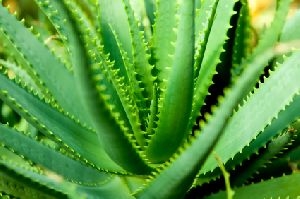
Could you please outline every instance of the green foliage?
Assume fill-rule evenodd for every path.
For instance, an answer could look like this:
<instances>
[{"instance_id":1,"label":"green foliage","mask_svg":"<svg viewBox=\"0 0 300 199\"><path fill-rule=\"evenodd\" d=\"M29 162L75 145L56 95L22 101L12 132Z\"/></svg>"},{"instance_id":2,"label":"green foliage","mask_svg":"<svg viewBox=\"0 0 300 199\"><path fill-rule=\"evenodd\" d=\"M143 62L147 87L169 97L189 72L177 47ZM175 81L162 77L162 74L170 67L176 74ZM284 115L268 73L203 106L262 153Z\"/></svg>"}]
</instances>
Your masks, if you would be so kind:
<instances>
[{"instance_id":1,"label":"green foliage","mask_svg":"<svg viewBox=\"0 0 300 199\"><path fill-rule=\"evenodd\" d=\"M300 85L299 16L299 12L287 19L291 0L278 0L273 23L258 38L257 45L253 46L248 0L242 0L86 0L82 1L64 0L35 0L36 14L23 20L17 13L14 17L4 6L0 5L0 144L0 195L5 198L122 198L126 199L141 198L145 199L202 198L295 198L300 196L299 186L300 136Z\"/></svg>"}]
</instances>

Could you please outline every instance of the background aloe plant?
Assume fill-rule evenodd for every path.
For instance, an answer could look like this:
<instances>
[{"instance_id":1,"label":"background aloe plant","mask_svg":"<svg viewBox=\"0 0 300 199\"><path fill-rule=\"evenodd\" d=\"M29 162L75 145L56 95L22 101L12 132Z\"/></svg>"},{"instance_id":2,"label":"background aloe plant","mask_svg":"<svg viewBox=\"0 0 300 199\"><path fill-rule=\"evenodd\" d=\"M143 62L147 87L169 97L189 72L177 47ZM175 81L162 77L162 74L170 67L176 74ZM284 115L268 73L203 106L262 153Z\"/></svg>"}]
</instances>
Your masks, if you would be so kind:
<instances>
[{"instance_id":1,"label":"background aloe plant","mask_svg":"<svg viewBox=\"0 0 300 199\"><path fill-rule=\"evenodd\" d=\"M256 42L250 24L248 2L244 0L146 0L142 1L124 0L35 0L39 15L29 17L24 14L11 15L5 7L0 7L1 72L0 77L1 119L0 132L1 149L0 157L0 190L5 197L30 198L177 198L265 198L286 197L295 198L300 195L300 175L297 171L300 158L298 133L300 112L300 56L298 40L300 36L299 13L286 20L291 0L278 1L273 23L265 29ZM19 17L27 17L26 22Z\"/></svg>"}]
</instances>

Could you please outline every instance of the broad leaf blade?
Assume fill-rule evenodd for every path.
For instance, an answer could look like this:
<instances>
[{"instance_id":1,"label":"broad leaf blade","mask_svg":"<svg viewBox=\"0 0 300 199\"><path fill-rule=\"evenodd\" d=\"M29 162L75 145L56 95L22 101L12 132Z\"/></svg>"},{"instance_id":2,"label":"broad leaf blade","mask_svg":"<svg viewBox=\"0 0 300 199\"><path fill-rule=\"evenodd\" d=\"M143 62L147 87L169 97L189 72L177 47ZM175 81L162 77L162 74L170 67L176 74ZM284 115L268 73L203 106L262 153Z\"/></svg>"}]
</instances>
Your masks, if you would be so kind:
<instances>
[{"instance_id":1,"label":"broad leaf blade","mask_svg":"<svg viewBox=\"0 0 300 199\"><path fill-rule=\"evenodd\" d=\"M15 153L21 154L30 160L37 164L41 165L54 172L55 172L68 180L83 183L96 184L107 180L110 176L109 174L105 174L95 169L90 168L85 165L59 153L52 149L20 133L15 130L3 125L0 125L0 141L6 146L13 149ZM80 171L80 173L77 172Z\"/></svg>"},{"instance_id":2,"label":"broad leaf blade","mask_svg":"<svg viewBox=\"0 0 300 199\"><path fill-rule=\"evenodd\" d=\"M111 199L118 198L122 196L121 198L128 199L132 199L128 190L122 183L118 177L114 177L105 182L99 186L89 186L72 183L66 181L59 176L52 173L50 174L46 172L42 171L38 172L29 168L23 166L19 164L15 164L7 159L3 159L5 160L0 160L0 165L2 165L16 173L16 174L26 178L36 185L44 186L59 193L63 194L69 198L73 199L98 198L104 198ZM42 195L39 195L35 198L43 198ZM118 189L118 192L114 191ZM59 196L60 199L63 196Z\"/></svg>"},{"instance_id":3,"label":"broad leaf blade","mask_svg":"<svg viewBox=\"0 0 300 199\"><path fill-rule=\"evenodd\" d=\"M68 11L70 16L69 20L74 22L72 33L72 41L71 39L72 47L71 52L72 56L71 59L74 66L75 75L81 99L84 101L85 107L93 122L100 141L107 154L117 163L123 168L130 172L141 174L149 173L151 170L150 166L146 163L138 149L137 145L129 139L132 135L128 128L124 126L123 121L120 121L118 113L114 114L112 108L107 106L106 96L102 93L105 88L101 87L97 87L95 79L93 77L93 69L91 65L94 56L88 51L89 37L89 31L83 28L84 27L84 23L78 15L78 11L72 6L74 6L73 2L69 0L65 0L66 8Z\"/></svg>"},{"instance_id":4,"label":"broad leaf blade","mask_svg":"<svg viewBox=\"0 0 300 199\"><path fill-rule=\"evenodd\" d=\"M290 103L300 90L300 84L296 77L300 71L299 68L299 53L295 53L292 57L287 60L283 65L279 66L259 89L255 91L253 95L251 95L245 103L232 117L227 127L224 131L224 135L220 140L215 150L217 154L221 157L224 162L226 162L232 157L240 151L254 139L266 126L272 122L273 118L276 118L281 110L284 110L286 105ZM213 157L211 155L203 167L202 173L214 169L217 165ZM265 102L272 98L277 100L270 101L267 105ZM254 117L254 115L259 115L259 117ZM287 85L289 85L289 89L287 89Z\"/></svg>"},{"instance_id":5,"label":"broad leaf blade","mask_svg":"<svg viewBox=\"0 0 300 199\"><path fill-rule=\"evenodd\" d=\"M199 114L199 111L204 104L205 97L209 94L208 89L212 82L213 75L217 73L216 69L217 65L220 61L220 56L222 52L224 44L228 38L227 33L231 27L230 22L231 17L236 13L234 10L234 6L238 0L219 0L219 2L214 1L216 5L212 4L211 6L217 6L215 11L216 15L214 16L208 39L205 48L205 52L202 52L203 56L204 56L201 60L201 66L195 66L200 67L199 74L195 74L196 80L194 88L194 92L192 110L191 116L189 121L188 130L192 131L191 130L194 125ZM213 2L213 0L208 0L208 2Z\"/></svg>"},{"instance_id":6,"label":"broad leaf blade","mask_svg":"<svg viewBox=\"0 0 300 199\"><path fill-rule=\"evenodd\" d=\"M249 145L242 149L242 151L234 156L234 158L229 160L226 163L226 168L231 170L232 169L239 165L253 154L257 152L261 148L265 146L271 139L281 133L287 126L300 117L299 108L300 110L300 95L297 95L293 100L290 105L289 105L283 110L279 113L277 118L273 120L271 124L264 129ZM209 172L204 175L200 175L196 182L195 182L194 186L200 185L208 178L213 177L211 178L216 178L222 175L220 170L217 167L213 172Z\"/></svg>"},{"instance_id":7,"label":"broad leaf blade","mask_svg":"<svg viewBox=\"0 0 300 199\"><path fill-rule=\"evenodd\" d=\"M178 4L178 13L176 14L178 18L178 30L173 30L177 37L175 45L175 50L171 60L160 73L162 73L161 85L163 85L158 107L158 117L159 119L157 129L148 146L147 151L147 157L152 161L156 163L165 161L172 155L183 141L183 139L187 133L187 125L192 106L193 86L193 72L194 38L194 2L182 0L175 3ZM161 20L167 20L165 14L161 16ZM166 34L166 32L158 32L155 34ZM159 3L163 4L169 1L162 1ZM163 76L167 74L169 76Z\"/></svg>"},{"instance_id":8,"label":"broad leaf blade","mask_svg":"<svg viewBox=\"0 0 300 199\"><path fill-rule=\"evenodd\" d=\"M78 92L73 90L75 83L74 78L72 75L57 58L53 56L49 50L27 29L10 14L4 7L0 6L0 29L9 39L17 48L20 54L26 58L45 84L51 93L60 105L67 111L84 121L89 118L84 117L84 114L80 112L82 106L81 103L78 103Z\"/></svg>"},{"instance_id":9,"label":"broad leaf blade","mask_svg":"<svg viewBox=\"0 0 300 199\"><path fill-rule=\"evenodd\" d=\"M238 188L234 190L235 194L234 193L234 198L243 199L248 199L249 197L254 198L295 198L299 197L300 175L299 173L295 173L290 175L272 179L270 180L251 185ZM221 199L226 198L226 194L225 192L221 192L214 195L207 197L204 198L206 199Z\"/></svg>"},{"instance_id":10,"label":"broad leaf blade","mask_svg":"<svg viewBox=\"0 0 300 199\"><path fill-rule=\"evenodd\" d=\"M82 156L100 168L116 171L120 169L106 154L99 143L96 134L78 124L74 121L40 100L35 96L23 89L0 73L0 95L1 99L9 104L16 111L38 129L47 135L51 135L53 134L64 142Z\"/></svg>"}]
</instances>

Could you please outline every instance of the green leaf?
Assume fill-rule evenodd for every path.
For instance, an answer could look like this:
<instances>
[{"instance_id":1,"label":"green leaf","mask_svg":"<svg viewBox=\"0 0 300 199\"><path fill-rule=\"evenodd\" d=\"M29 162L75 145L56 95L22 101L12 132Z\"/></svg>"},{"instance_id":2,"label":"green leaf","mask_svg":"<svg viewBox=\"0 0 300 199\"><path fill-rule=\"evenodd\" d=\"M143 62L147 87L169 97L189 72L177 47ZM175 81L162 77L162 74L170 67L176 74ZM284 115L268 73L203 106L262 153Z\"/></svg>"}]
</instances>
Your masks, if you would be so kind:
<instances>
[{"instance_id":1,"label":"green leaf","mask_svg":"<svg viewBox=\"0 0 300 199\"><path fill-rule=\"evenodd\" d=\"M83 164L63 155L48 147L43 145L32 139L4 125L0 125L0 141L6 146L14 149L14 152L20 154L24 156L35 163L41 165L50 170L60 175L70 181L86 184L96 184L101 183L111 176L111 175L102 173L95 169L90 168Z\"/></svg>"},{"instance_id":2,"label":"green leaf","mask_svg":"<svg viewBox=\"0 0 300 199\"><path fill-rule=\"evenodd\" d=\"M201 134L196 136L190 145L188 144L181 149L179 154L175 155L171 160L171 162L162 168L142 191L136 194L141 198L149 198L153 197L164 198L182 197L190 187L198 171L203 166L201 173L205 172L215 166L216 162L211 157L205 162L208 156L214 148L220 138L230 144L223 145L218 143L218 147L221 147L221 150L216 150L217 154L225 161L230 158L223 155L231 151L230 147L234 148L240 145L245 146L247 143L240 142L243 137L249 143L252 139L251 135L245 136L242 132L240 137L236 135L236 129L232 137L227 135L226 130L234 129L230 126L237 123L231 123L230 116L233 114L234 110L244 97L243 92L246 89L254 86L264 67L262 63L274 56L276 51L272 50L268 50L262 54L255 57L254 61L247 67L234 85L230 90L225 91L225 96L220 103L219 108L213 108L213 115L207 119L208 123L202 127ZM261 128L264 128L292 99L300 90L300 84L295 84L296 80L300 74L299 59L300 53L295 53L292 57L277 69L271 76L250 98L254 99L245 104L253 109L254 114L261 113L259 119ZM264 96L268 99L275 97L279 100L271 104L265 104L266 100L261 100ZM255 133L259 133L259 129L257 130L251 128L260 126L252 125L246 129L251 129ZM251 119L246 120L247 126L251 120L257 122L251 113ZM239 117L242 121L248 112L244 112ZM237 138L237 141L232 142L233 138ZM265 119L262 119L263 114L265 114ZM279 8L285 10L284 6ZM273 87L276 82L277 87ZM279 83L278 78L282 81ZM255 109L259 107L258 111ZM189 163L187 168L187 162Z\"/></svg>"},{"instance_id":3,"label":"green leaf","mask_svg":"<svg viewBox=\"0 0 300 199\"><path fill-rule=\"evenodd\" d=\"M126 100L130 95L126 93L127 89L123 88L125 91L120 93L120 87L123 87L123 82L119 74L118 70L111 67L111 63L107 61L107 57L104 54L103 48L99 45L100 40L94 27L89 21L83 12L80 7L73 3L73 7L81 18L83 27L81 28L86 30L88 33L85 37L89 38L86 45L91 54L93 54L93 59L91 64L96 68L93 72L94 74L94 78L99 78L100 75L101 77L99 81L97 81L99 87L105 87L104 95L109 96L107 100L111 107L113 105L120 115L121 119L125 122L126 127L131 128L126 114L124 110L124 107L128 109L129 104L124 103L124 99L121 95L125 93L127 96ZM62 1L55 0L50 2L45 0L37 0L41 8L44 12L49 18L57 29L57 30L65 40L65 44L69 51L73 50L77 46L73 46L74 34L72 34L73 29L73 25ZM134 114L130 113L128 117L132 116ZM120 97L123 101L121 103ZM101 76L105 75L105 77Z\"/></svg>"},{"instance_id":4,"label":"green leaf","mask_svg":"<svg viewBox=\"0 0 300 199\"><path fill-rule=\"evenodd\" d=\"M131 194L129 189L121 178L122 177L115 176L110 180L106 183L99 185L101 186L96 187L80 186L78 187L78 191L81 192L85 193L87 198L96 199L100 198L107 199L117 199L115 198L122 199L136 199ZM76 195L73 199L77 199Z\"/></svg>"},{"instance_id":5,"label":"green leaf","mask_svg":"<svg viewBox=\"0 0 300 199\"><path fill-rule=\"evenodd\" d=\"M147 15L150 22L150 24L152 27L155 21L155 9L156 11L155 1L153 0L145 0L144 3L145 1L145 6Z\"/></svg>"},{"instance_id":6,"label":"green leaf","mask_svg":"<svg viewBox=\"0 0 300 199\"><path fill-rule=\"evenodd\" d=\"M220 101L220 108L214 108L214 114L208 119L208 123L203 126L201 133L193 140L191 144L187 144L180 149L180 154L175 154L170 163L164 166L161 171L158 172L145 188L146 189L136 194L141 198L147 198L156 197L164 199L176 197L182 197L190 187L197 173L215 146L220 137L223 133L229 119L234 109L243 97L241 95L242 91L250 85L254 85L263 67L258 63L267 59L265 54L260 57L257 57L257 61L254 67L248 67L247 69L238 80L232 89L227 91L225 94L225 98Z\"/></svg>"},{"instance_id":7,"label":"green leaf","mask_svg":"<svg viewBox=\"0 0 300 199\"><path fill-rule=\"evenodd\" d=\"M0 166L0 191L13 196L16 197L27 199L37 199L41 198L50 199L54 199L57 197L53 196L52 196L48 193L47 193L45 189L41 189L41 187L37 187L37 185L33 183L29 183L28 181L24 181L24 179L20 179L20 177L12 172L8 170L1 165Z\"/></svg>"},{"instance_id":8,"label":"green leaf","mask_svg":"<svg viewBox=\"0 0 300 199\"><path fill-rule=\"evenodd\" d=\"M130 34L130 30L126 13L122 0L113 0L115 1L107 0L98 0L98 20L99 30L101 35L102 43L104 47L105 52L109 54L112 61L115 61L115 68L119 68L121 73L124 77L126 82L128 82L128 78L126 75L126 68L122 62L122 58L117 44L115 40L115 37L110 27L114 30L124 50L127 54L131 62L133 60L132 43Z\"/></svg>"},{"instance_id":9,"label":"green leaf","mask_svg":"<svg viewBox=\"0 0 300 199\"><path fill-rule=\"evenodd\" d=\"M72 57L71 57L74 68L75 75L81 98L84 101L86 109L90 116L93 122L100 141L107 154L117 163L123 168L130 172L135 173L142 174L150 172L151 168L147 164L142 157L142 154L140 154L136 143L132 142L130 138L132 135L119 119L119 114L117 113L113 114L112 108L105 106L107 105L106 96L104 96L102 92L106 89L98 86L98 90L93 76L93 72L91 64L94 56L88 52L89 36L89 31L84 29L84 22L78 17L76 9L72 5L72 1L65 0L71 18L70 20L74 22L72 33L72 47L71 51ZM101 81L101 75L99 78Z\"/></svg>"},{"instance_id":10,"label":"green leaf","mask_svg":"<svg viewBox=\"0 0 300 199\"><path fill-rule=\"evenodd\" d=\"M153 93L153 97L151 101L150 108L150 113L148 117L148 123L146 131L148 136L150 136L154 134L154 130L156 126L155 127L155 123L157 120L158 103L157 90L157 84L154 84Z\"/></svg>"},{"instance_id":11,"label":"green leaf","mask_svg":"<svg viewBox=\"0 0 300 199\"><path fill-rule=\"evenodd\" d=\"M2 44L4 48L4 52L7 56L7 60L3 61L9 62L16 63L18 66L16 70L17 72L16 74L20 73L20 75L26 73L28 77L26 79L30 78L32 82L36 86L32 85L33 89L35 86L41 93L46 98L50 100L54 100L48 89L45 87L43 82L39 79L38 75L34 70L29 61L21 54L13 43L6 37L4 33L0 31L0 37ZM8 64L3 63L2 65L7 68L13 68L6 65Z\"/></svg>"},{"instance_id":12,"label":"green leaf","mask_svg":"<svg viewBox=\"0 0 300 199\"><path fill-rule=\"evenodd\" d=\"M122 169L113 162L110 159L104 151L99 142L95 133L83 127L71 119L50 106L46 103L41 101L35 96L29 93L10 80L2 74L0 74L0 98L12 107L17 112L40 131L49 136L54 134L58 141L63 142L81 156L93 164L100 168L112 171L122 171Z\"/></svg>"},{"instance_id":13,"label":"green leaf","mask_svg":"<svg viewBox=\"0 0 300 199\"><path fill-rule=\"evenodd\" d=\"M291 1L279 1L278 8L273 22L270 28L265 32L260 41L258 45L254 50L253 54L250 55L249 58L242 63L244 69L254 67L255 64L260 64L263 66L265 66L275 54L273 54L277 52L268 52L271 47L275 45L282 29L288 10ZM218 148L217 153L225 163L237 153L242 150L242 148L249 144L252 139L256 137L265 127L264 126L257 130L258 132L253 131L252 134L253 137L246 133L247 136L250 136L246 142L246 137L243 147L240 141L234 143L237 144L231 147L235 148L235 154L229 155L230 150L222 151L224 153L229 153L225 156L219 154L220 148ZM245 127L241 125L236 129L229 128L225 130L232 133L231 135L225 131L225 135L229 135L223 137L220 142L230 142L234 139L231 138L238 138L238 136L235 136L236 132L241 132L241 129ZM243 108L237 112L242 115L239 119L236 113L230 122L232 126L235 125L234 128L240 124L240 120L244 121L248 126L248 121L254 121L250 115L251 119L243 120L245 117L243 114L247 112L240 113ZM217 165L213 157L210 157L203 169L202 172L212 171ZM253 88L252 84L248 84L248 85L240 94L245 97ZM260 107L256 104L252 105L256 108ZM261 118L255 118L263 123ZM290 96L289 102L291 101L293 96ZM265 54L264 58L260 55ZM278 112L284 108L283 106ZM235 117L237 121L233 121ZM253 126L258 127L254 123ZM256 99L261 102L261 99ZM219 142L219 147L222 146ZM294 64L297 64L296 60ZM269 117L271 115L265 115ZM272 121L268 121L267 124ZM254 109L249 108L253 111ZM261 110L256 109L260 112ZM212 164L209 166L207 165Z\"/></svg>"},{"instance_id":14,"label":"green leaf","mask_svg":"<svg viewBox=\"0 0 300 199\"><path fill-rule=\"evenodd\" d=\"M229 159L226 164L226 168L230 169L234 169L235 167L239 165L253 154L258 152L258 150L266 145L272 138L276 136L284 130L287 126L300 117L299 108L300 110L300 95L297 95L287 107L278 114L277 118L274 118L271 124L266 127L255 139L250 142L249 146L244 147L241 152L235 155L233 159ZM221 171L216 168L213 172L209 172L204 175L200 175L194 185L201 185L206 180L204 179L216 178L221 175Z\"/></svg>"},{"instance_id":15,"label":"green leaf","mask_svg":"<svg viewBox=\"0 0 300 199\"><path fill-rule=\"evenodd\" d=\"M288 10L291 1L280 1L277 10L276 14L271 26L263 35L259 42L258 46L254 50L254 51L247 59L242 62L241 68L246 69L244 68L254 67L254 65L259 63L255 63L261 55L265 53L266 56L263 62L262 58L259 64L266 65L275 54L266 53L271 47L275 45L281 32ZM229 154L230 150L222 151L224 155L219 154L220 148L224 143L234 142L233 140L238 140L238 136L235 136L237 132L241 132L246 126L250 124L249 121L254 122L252 115L247 119L247 114L251 114L254 109L250 108L248 112L241 113L242 109L248 106L248 104L240 109L234 115L230 122L234 129L231 127L225 130L225 135L221 140L217 149L218 154L225 163L236 154L242 150L245 146L249 144L251 140L255 138L266 126L262 126L256 130L258 132L254 132L252 127L247 129L247 131L246 135L250 136L246 142L246 136L243 136L244 141L244 145L243 147L240 141L235 141L235 144L231 149L235 148L235 153ZM213 157L211 156L204 166L202 173L205 173L212 170L217 167L217 165ZM250 84L247 88L242 91L241 95L245 95L249 93L253 88ZM257 111L263 110L258 108L258 104L253 104ZM258 122L258 120L263 121L263 118L256 118ZM289 103L292 101L293 96L289 96L291 97ZM255 127L259 127L254 123L250 126L254 125ZM244 114L241 118L240 114ZM269 120L267 124L272 122ZM261 98L256 100L261 101ZM297 64L296 60L294 64ZM269 87L273 87L270 84ZM225 139L229 139L226 142ZM228 154L224 154L228 152ZM249 132L252 131L252 133Z\"/></svg>"},{"instance_id":16,"label":"green leaf","mask_svg":"<svg viewBox=\"0 0 300 199\"><path fill-rule=\"evenodd\" d=\"M246 186L241 187L234 190L235 194L234 193L234 198L243 199L248 199L251 194L251 198L295 198L299 197L300 175L300 173L296 173L289 175L285 176L254 184ZM221 199L226 198L226 192L222 192L215 194L208 197L205 197L205 199Z\"/></svg>"},{"instance_id":17,"label":"green leaf","mask_svg":"<svg viewBox=\"0 0 300 199\"><path fill-rule=\"evenodd\" d=\"M233 160L229 160L226 165L229 169L235 166L240 164L242 161L247 159L252 154L256 153L261 147L265 146L267 142L284 130L287 126L300 117L300 114L298 110L300 109L300 95L297 95L287 107L278 114L278 117L273 120L271 124L266 127L248 146L243 149L242 151L243 152L236 155Z\"/></svg>"},{"instance_id":18,"label":"green leaf","mask_svg":"<svg viewBox=\"0 0 300 199\"><path fill-rule=\"evenodd\" d=\"M194 79L196 80L198 77L200 69L204 56L204 55L211 30L213 23L215 19L216 10L219 0L205 0L201 5L199 9L196 13L195 26L195 41L196 43L194 67ZM199 2L198 0L195 1Z\"/></svg>"},{"instance_id":19,"label":"green leaf","mask_svg":"<svg viewBox=\"0 0 300 199\"><path fill-rule=\"evenodd\" d=\"M92 26L84 16L83 12L75 5L77 4L72 4L72 10L76 13L76 17L80 19L81 23L81 30L83 30L83 36L85 37L86 45L86 50L91 58L92 65L93 75L92 79L94 79L97 85L95 86L98 88L106 88L104 89L98 89L100 94L105 97L106 107L113 110L114 114L120 114L119 122L125 122L124 126L129 129L129 131L133 130L133 132L137 141L140 146L144 146L144 140L143 135L140 128L141 124L140 119L137 113L139 113L139 109L145 109L145 107L137 107L137 101L141 100L144 98L135 99L134 84L131 85L132 82L126 82L125 78L121 73L120 69L115 69L114 65L104 53L103 46L101 46L100 41L96 32L94 31ZM115 32L111 29L114 34L117 44L120 49L122 60L126 69L126 77L128 74L129 80L132 80L130 74L135 74L135 72L129 70L131 65L128 60L127 54L123 50L121 45ZM123 86L129 84L130 85L125 87Z\"/></svg>"},{"instance_id":20,"label":"green leaf","mask_svg":"<svg viewBox=\"0 0 300 199\"><path fill-rule=\"evenodd\" d=\"M68 54L67 60L65 61L70 62L70 58L69 57L70 51L68 43L69 38L69 34L71 31L71 26L72 24L67 22L66 19L66 14L64 11L62 3L56 0L51 1L39 0L35 0L39 7L49 20L52 26L54 27L58 34L59 39L63 42L64 46L67 50Z\"/></svg>"},{"instance_id":21,"label":"green leaf","mask_svg":"<svg viewBox=\"0 0 300 199\"><path fill-rule=\"evenodd\" d=\"M136 19L135 18L133 10L130 4L129 0L123 0L125 7L127 13L130 30L131 39L132 43L133 61L134 67L137 74L137 77L141 80L135 79L136 81L140 81L140 84L143 84L146 93L145 97L151 99L153 90L153 83L155 78L153 77L151 72L154 66L150 66L148 60L150 56L149 54L149 50L146 45L145 43L145 39L143 34L139 29L138 23Z\"/></svg>"},{"instance_id":22,"label":"green leaf","mask_svg":"<svg viewBox=\"0 0 300 199\"><path fill-rule=\"evenodd\" d=\"M292 132L287 131L272 140L271 141L268 145L266 151L265 151L251 162L243 167L235 177L231 179L231 184L234 186L240 186L247 182L247 180L253 176L258 170L264 166L274 158L280 154L282 152L287 149L287 148L292 142L295 137L294 136Z\"/></svg>"},{"instance_id":23,"label":"green leaf","mask_svg":"<svg viewBox=\"0 0 300 199\"><path fill-rule=\"evenodd\" d=\"M216 69L217 65L220 61L220 56L223 50L223 46L228 38L227 33L231 27L230 22L231 17L236 13L234 10L234 6L237 0L222 0L218 2L214 2L218 5L212 4L207 6L217 6L215 12L216 13L213 19L213 23L211 27L210 32L205 49L205 52L202 53L204 57L202 58L199 74L195 74L197 78L194 88L194 92L192 110L191 116L189 120L188 130L191 131L194 125L199 114L199 111L204 104L205 97L209 94L208 89L212 82L213 75L217 73ZM213 1L209 0L207 3ZM212 14L215 13L211 10ZM210 8L214 9L214 7Z\"/></svg>"},{"instance_id":24,"label":"green leaf","mask_svg":"<svg viewBox=\"0 0 300 199\"><path fill-rule=\"evenodd\" d=\"M87 198L96 199L100 198L111 199L119 198L124 199L134 199L130 194L128 187L125 186L122 180L117 176L110 178L97 186L90 186L79 184L71 183L65 180L60 176L52 172L42 171L37 171L27 167L25 167L21 164L17 164L7 159L0 160L0 165L4 166L18 175L20 175L28 179L31 183L35 183L35 187L38 185L47 187L50 189L68 196L68 198L75 199L83 199ZM57 198L62 198L58 196ZM42 198L41 197L36 198Z\"/></svg>"},{"instance_id":25,"label":"green leaf","mask_svg":"<svg viewBox=\"0 0 300 199\"><path fill-rule=\"evenodd\" d=\"M84 14L86 14L91 22L91 23L96 24L97 22L97 0L77 0L76 3L79 4L84 12Z\"/></svg>"},{"instance_id":26,"label":"green leaf","mask_svg":"<svg viewBox=\"0 0 300 199\"><path fill-rule=\"evenodd\" d=\"M238 22L235 32L234 47L233 45L232 62L233 66L231 70L232 72L233 77L240 74L243 69L244 68L240 68L244 65L241 64L243 59L247 59L245 58L250 54L251 30L249 4L247 0L242 0L241 3L241 9L239 15Z\"/></svg>"},{"instance_id":27,"label":"green leaf","mask_svg":"<svg viewBox=\"0 0 300 199\"><path fill-rule=\"evenodd\" d=\"M5 68L10 72L11 71L15 77L18 82L18 80L20 81L35 92L39 97L44 98L43 96L43 92L41 91L39 87L34 81L28 73L20 67L13 63L11 63L7 61L0 59L0 65L1 65Z\"/></svg>"},{"instance_id":28,"label":"green leaf","mask_svg":"<svg viewBox=\"0 0 300 199\"><path fill-rule=\"evenodd\" d=\"M178 14L175 15L178 17L178 30L175 31L176 35L175 51L170 63L164 66L166 71L161 71L161 73L169 73L168 77L163 77L162 82L165 87L161 87L162 90L158 105L159 119L157 128L146 150L147 156L154 163L162 162L168 159L176 150L183 140L187 132L186 128L191 110L193 90L193 72L194 38L194 2L182 0L177 2L178 6ZM165 14L157 17L162 17L161 20L167 20ZM157 32L159 29L159 22L157 22ZM163 6L163 3L168 1L160 1ZM162 32L158 32L155 34L162 34ZM159 44L161 46L161 40Z\"/></svg>"},{"instance_id":29,"label":"green leaf","mask_svg":"<svg viewBox=\"0 0 300 199\"><path fill-rule=\"evenodd\" d=\"M298 60L299 53L295 53L294 55L276 69L269 78L265 80L265 83L261 85L259 89L255 90L254 94L251 94L245 102L243 106L233 115L228 124L228 127L224 130L224 134L218 143L217 147L215 149L216 152L222 159L225 162L232 158L247 145L269 124L271 124L272 120L277 117L280 111L285 109L286 106L290 103L300 90L300 83L296 84L298 78L294 75L299 73L299 58ZM213 170L217 165L212 155L207 161L202 169L202 173ZM277 100L270 101L267 105L265 102L272 98ZM259 117L254 117L254 115L259 115ZM288 90L285 86L289 85Z\"/></svg>"},{"instance_id":30,"label":"green leaf","mask_svg":"<svg viewBox=\"0 0 300 199\"><path fill-rule=\"evenodd\" d=\"M117 92L121 102L130 124L127 126L132 129L134 135L137 142L141 147L145 147L145 141L144 134L142 131L142 117L147 114L146 101L141 92L143 90L139 86L139 82L137 81L135 76L136 72L133 70L132 65L129 61L127 56L119 42L115 32L113 30L116 40L122 56L122 59L125 65L129 79L128 85L125 81L121 74L119 69L114 69L112 64L108 64L107 69L108 68L107 72L113 85ZM104 66L106 62L104 60L103 64ZM123 85L127 85L126 87Z\"/></svg>"},{"instance_id":31,"label":"green leaf","mask_svg":"<svg viewBox=\"0 0 300 199\"><path fill-rule=\"evenodd\" d=\"M154 51L154 55L156 62L155 66L158 71L159 89L165 89L164 79L167 79L170 70L169 70L174 60L172 56L175 54L175 46L177 34L175 30L178 26L178 19L176 19L176 15L178 18L178 0L170 1L160 0L156 0L156 17L154 26L152 42L152 46Z\"/></svg>"},{"instance_id":32,"label":"green leaf","mask_svg":"<svg viewBox=\"0 0 300 199\"><path fill-rule=\"evenodd\" d=\"M57 101L66 111L75 116L83 121L87 121L85 114L80 112L82 106L80 102L78 104L78 92L73 89L75 83L74 78L72 75L58 59L52 55L50 51L27 29L10 14L4 7L0 6L0 30L15 46L17 48L20 55L25 57L45 84L51 93Z\"/></svg>"}]
</instances>

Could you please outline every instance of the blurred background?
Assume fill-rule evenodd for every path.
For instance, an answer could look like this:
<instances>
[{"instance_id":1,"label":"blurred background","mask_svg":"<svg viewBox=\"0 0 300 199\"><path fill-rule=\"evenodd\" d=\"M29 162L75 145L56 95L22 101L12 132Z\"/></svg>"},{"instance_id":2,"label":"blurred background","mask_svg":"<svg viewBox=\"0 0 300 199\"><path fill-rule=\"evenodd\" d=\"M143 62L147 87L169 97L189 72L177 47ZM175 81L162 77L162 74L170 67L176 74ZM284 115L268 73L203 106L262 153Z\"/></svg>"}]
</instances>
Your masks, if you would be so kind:
<instances>
[{"instance_id":1,"label":"blurred background","mask_svg":"<svg viewBox=\"0 0 300 199\"><path fill-rule=\"evenodd\" d=\"M250 5L251 12L253 25L255 29L256 28L260 29L262 28L268 23L272 20L272 18L276 4L276 0L248 0ZM9 3L11 12L15 12L16 10L19 14L21 12L20 9L21 7L23 15L25 13L30 15L34 17L36 8L34 4L33 5L33 0L4 0L4 5L8 5ZM293 6L292 7L290 11L290 15L292 15L297 7L299 7L300 3L300 0L294 0Z\"/></svg>"},{"instance_id":2,"label":"blurred background","mask_svg":"<svg viewBox=\"0 0 300 199\"><path fill-rule=\"evenodd\" d=\"M248 0L249 2L252 18L252 24L254 28L259 30L263 29L266 25L272 21L272 17L273 17L276 6L276 0ZM298 7L299 9L300 1L300 0L294 0L289 14L291 17L295 12Z\"/></svg>"}]
</instances>

